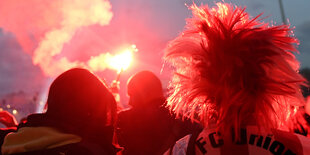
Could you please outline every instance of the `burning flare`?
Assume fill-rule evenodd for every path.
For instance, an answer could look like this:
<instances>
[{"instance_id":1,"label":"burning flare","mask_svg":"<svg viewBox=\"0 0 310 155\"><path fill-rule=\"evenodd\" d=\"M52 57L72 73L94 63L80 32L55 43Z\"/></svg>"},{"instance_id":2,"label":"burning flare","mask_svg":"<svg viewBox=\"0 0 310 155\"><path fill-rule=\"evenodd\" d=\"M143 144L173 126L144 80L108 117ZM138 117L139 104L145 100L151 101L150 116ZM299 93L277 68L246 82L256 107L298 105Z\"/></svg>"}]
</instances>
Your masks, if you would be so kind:
<instances>
[{"instance_id":1,"label":"burning flare","mask_svg":"<svg viewBox=\"0 0 310 155\"><path fill-rule=\"evenodd\" d=\"M111 58L108 63L109 63L110 67L118 71L119 72L123 70L125 70L129 67L133 60L133 52L136 52L137 50L136 46L134 45L132 45L132 49L127 49L121 53Z\"/></svg>"},{"instance_id":2,"label":"burning flare","mask_svg":"<svg viewBox=\"0 0 310 155\"><path fill-rule=\"evenodd\" d=\"M115 55L114 56L109 53L105 53L98 55L100 56L93 57L88 61L88 65L89 69L96 72L97 71L102 71L107 68L115 70L119 72L120 72L127 69L129 67L133 60L133 52L137 52L138 50L135 45L132 45L131 47L124 50L120 53Z\"/></svg>"},{"instance_id":3,"label":"burning flare","mask_svg":"<svg viewBox=\"0 0 310 155\"><path fill-rule=\"evenodd\" d=\"M127 50L122 53L115 56L111 59L110 60L109 65L113 68L119 71L124 70L126 70L129 66L132 61L133 56L131 51L129 50Z\"/></svg>"}]
</instances>

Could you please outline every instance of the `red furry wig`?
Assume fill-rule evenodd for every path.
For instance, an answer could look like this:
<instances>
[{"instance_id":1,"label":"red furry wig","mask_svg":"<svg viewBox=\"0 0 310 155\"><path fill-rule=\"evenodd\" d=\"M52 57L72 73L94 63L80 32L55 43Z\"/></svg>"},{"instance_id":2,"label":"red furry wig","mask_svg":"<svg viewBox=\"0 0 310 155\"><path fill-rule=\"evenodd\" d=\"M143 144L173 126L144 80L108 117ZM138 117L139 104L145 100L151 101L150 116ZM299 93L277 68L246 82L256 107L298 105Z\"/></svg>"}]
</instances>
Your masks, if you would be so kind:
<instances>
[{"instance_id":1,"label":"red furry wig","mask_svg":"<svg viewBox=\"0 0 310 155\"><path fill-rule=\"evenodd\" d=\"M187 21L187 29L178 37L169 43L167 47L164 60L173 66L175 70L170 85L171 90L167 106L179 116L190 117L193 119L200 118L202 122L206 125L210 122L215 122L219 130L234 128L236 132L242 125L248 125L253 123L266 129L277 128L285 124L299 106L303 104L304 100L300 91L300 85L304 84L305 80L298 72L299 64L292 52L297 52L295 47L298 43L297 39L292 37L293 33L288 25L270 26L256 19L260 16L252 18L245 12L243 8L235 7L231 4L217 3L217 7L211 8L207 6L198 7L195 5L191 6L193 17Z\"/></svg>"}]
</instances>

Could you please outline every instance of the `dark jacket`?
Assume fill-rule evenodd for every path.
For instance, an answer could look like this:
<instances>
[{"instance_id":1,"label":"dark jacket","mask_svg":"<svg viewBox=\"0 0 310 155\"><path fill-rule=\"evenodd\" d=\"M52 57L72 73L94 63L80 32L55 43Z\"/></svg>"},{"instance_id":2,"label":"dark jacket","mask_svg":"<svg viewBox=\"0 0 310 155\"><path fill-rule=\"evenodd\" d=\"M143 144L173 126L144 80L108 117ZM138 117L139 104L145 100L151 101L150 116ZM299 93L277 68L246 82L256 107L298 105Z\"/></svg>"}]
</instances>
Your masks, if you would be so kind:
<instances>
[{"instance_id":1,"label":"dark jacket","mask_svg":"<svg viewBox=\"0 0 310 155\"><path fill-rule=\"evenodd\" d=\"M124 147L124 154L137 155L146 155L162 154L172 146L174 145L176 141L191 132L192 123L190 122L185 123L180 120L176 119L165 107L161 106L147 106L149 107L138 108L134 108L120 112L118 116L117 127L117 132L118 142L120 146ZM155 104L151 103L147 105L163 105L164 100L155 100L152 102L161 102L161 104Z\"/></svg>"}]
</instances>

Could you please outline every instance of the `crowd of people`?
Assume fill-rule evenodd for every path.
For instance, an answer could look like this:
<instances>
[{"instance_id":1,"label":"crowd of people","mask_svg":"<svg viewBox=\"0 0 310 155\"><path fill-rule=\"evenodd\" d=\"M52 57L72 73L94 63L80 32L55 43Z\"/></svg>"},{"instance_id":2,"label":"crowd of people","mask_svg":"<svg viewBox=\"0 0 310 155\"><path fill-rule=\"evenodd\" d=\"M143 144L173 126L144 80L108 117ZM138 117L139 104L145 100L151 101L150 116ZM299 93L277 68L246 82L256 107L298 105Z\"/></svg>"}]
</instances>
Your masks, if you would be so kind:
<instances>
[{"instance_id":1,"label":"crowd of people","mask_svg":"<svg viewBox=\"0 0 310 155\"><path fill-rule=\"evenodd\" d=\"M94 74L84 68L73 68L59 75L50 86L44 113L30 115L18 124L13 115L5 111L0 112L0 122L8 127L0 130L1 155L10 155L111 155L115 154L144 155L172 154L176 155L197 154L210 154L214 155L229 154L268 154L303 155L310 154L309 123L309 103L306 107L306 99L302 95L300 86L308 86L306 80L298 73L299 63L293 54L296 50L297 41L288 25L270 26L257 18L252 18L241 8L225 3L217 3L216 7L200 6L192 5L193 17L189 19L184 32L168 44L164 58L165 62L171 64L174 70L169 87L169 94L164 94L160 79L151 71L142 71L132 75L127 84L130 109L122 110L115 99L115 88L109 87Z\"/></svg>"}]
</instances>

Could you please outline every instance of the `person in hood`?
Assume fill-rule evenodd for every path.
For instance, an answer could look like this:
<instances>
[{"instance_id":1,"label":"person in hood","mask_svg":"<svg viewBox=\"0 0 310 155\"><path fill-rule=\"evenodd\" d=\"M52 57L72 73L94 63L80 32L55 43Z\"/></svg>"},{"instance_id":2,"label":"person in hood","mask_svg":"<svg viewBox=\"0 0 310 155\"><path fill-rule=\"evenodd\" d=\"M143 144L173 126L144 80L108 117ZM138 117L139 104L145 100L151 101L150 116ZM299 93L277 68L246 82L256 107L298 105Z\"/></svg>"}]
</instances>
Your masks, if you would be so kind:
<instances>
[{"instance_id":1,"label":"person in hood","mask_svg":"<svg viewBox=\"0 0 310 155\"><path fill-rule=\"evenodd\" d=\"M89 154L91 155L116 154L118 150L112 143L114 128L116 117L116 103L113 96L103 82L86 69L74 68L63 73L56 78L50 86L47 101L47 109L45 113L39 114L33 114L28 116L26 121L18 126L17 132L11 133L6 136L2 148L2 154L6 155L11 154L51 155L60 154L70 155L71 154Z\"/></svg>"}]
</instances>

